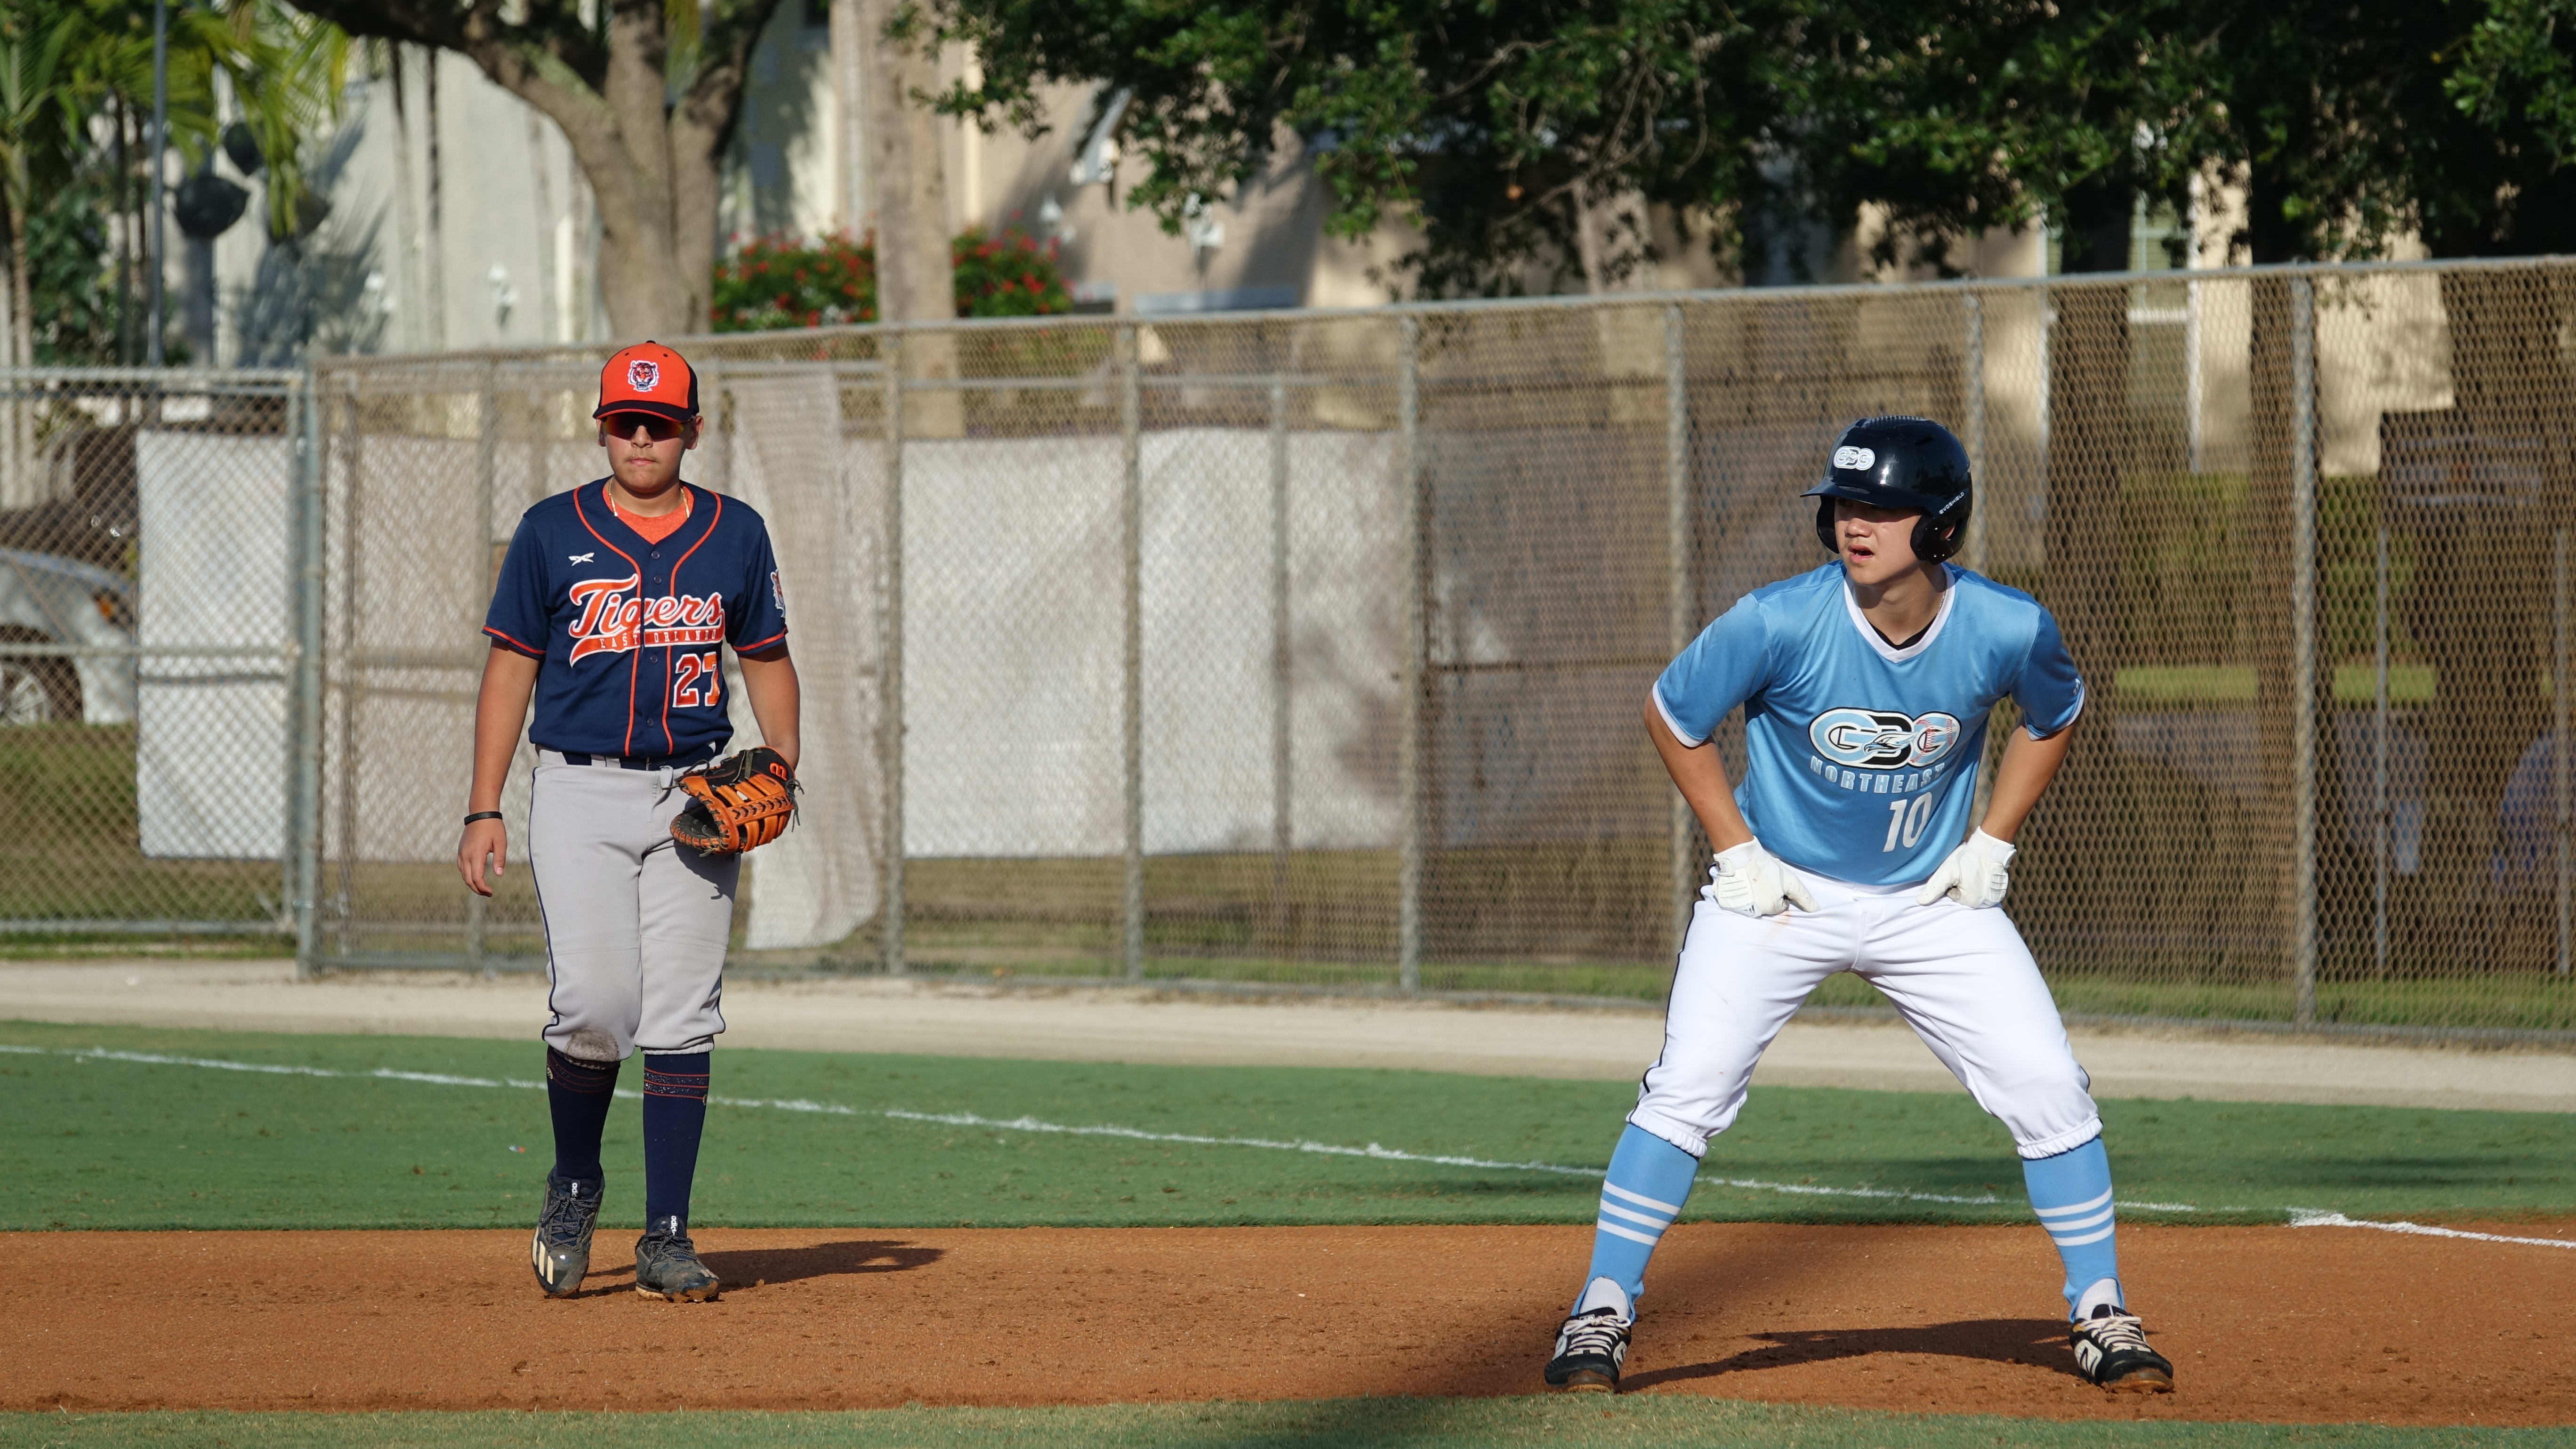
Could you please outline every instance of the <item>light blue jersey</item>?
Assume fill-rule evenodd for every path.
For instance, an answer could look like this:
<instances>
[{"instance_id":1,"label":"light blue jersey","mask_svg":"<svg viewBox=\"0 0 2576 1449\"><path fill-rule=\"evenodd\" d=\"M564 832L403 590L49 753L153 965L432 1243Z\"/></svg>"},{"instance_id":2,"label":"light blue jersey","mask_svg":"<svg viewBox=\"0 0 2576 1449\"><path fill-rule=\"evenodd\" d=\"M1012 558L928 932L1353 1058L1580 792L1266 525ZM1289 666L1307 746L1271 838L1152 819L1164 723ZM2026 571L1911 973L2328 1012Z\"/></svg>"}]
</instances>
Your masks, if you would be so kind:
<instances>
[{"instance_id":1,"label":"light blue jersey","mask_svg":"<svg viewBox=\"0 0 2576 1449\"><path fill-rule=\"evenodd\" d=\"M1700 634L1662 673L1652 694L1666 725L1687 745L1702 743L1737 704L1745 705L1749 765L1735 798L1759 841L1779 859L1816 874L1862 885L1900 885L1928 878L1968 830L1990 707L2011 695L2034 736L2053 735L2076 721L2085 689L2051 615L2029 596L1953 565L1935 620L1918 640L1900 651L1878 635L1853 601L1839 561L1748 593Z\"/></svg>"}]
</instances>

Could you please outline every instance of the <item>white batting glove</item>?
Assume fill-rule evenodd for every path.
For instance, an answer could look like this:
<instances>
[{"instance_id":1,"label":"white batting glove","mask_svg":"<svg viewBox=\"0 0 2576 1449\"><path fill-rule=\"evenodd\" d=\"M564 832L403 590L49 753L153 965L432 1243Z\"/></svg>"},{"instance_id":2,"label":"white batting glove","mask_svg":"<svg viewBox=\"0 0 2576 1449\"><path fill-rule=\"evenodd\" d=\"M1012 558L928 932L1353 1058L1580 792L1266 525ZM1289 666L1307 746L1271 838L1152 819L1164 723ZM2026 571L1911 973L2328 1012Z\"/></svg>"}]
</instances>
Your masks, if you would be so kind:
<instances>
[{"instance_id":1,"label":"white batting glove","mask_svg":"<svg viewBox=\"0 0 2576 1449\"><path fill-rule=\"evenodd\" d=\"M1956 848L1923 886L1916 897L1918 904L1931 904L1946 896L1969 908L1983 909L1998 906L2009 886L2008 867L2017 847L1978 830Z\"/></svg>"},{"instance_id":2,"label":"white batting glove","mask_svg":"<svg viewBox=\"0 0 2576 1449\"><path fill-rule=\"evenodd\" d=\"M1701 894L1721 908L1759 919L1777 915L1793 904L1808 913L1818 909L1812 896L1801 879L1756 841L1749 841L1715 855L1711 883Z\"/></svg>"}]
</instances>

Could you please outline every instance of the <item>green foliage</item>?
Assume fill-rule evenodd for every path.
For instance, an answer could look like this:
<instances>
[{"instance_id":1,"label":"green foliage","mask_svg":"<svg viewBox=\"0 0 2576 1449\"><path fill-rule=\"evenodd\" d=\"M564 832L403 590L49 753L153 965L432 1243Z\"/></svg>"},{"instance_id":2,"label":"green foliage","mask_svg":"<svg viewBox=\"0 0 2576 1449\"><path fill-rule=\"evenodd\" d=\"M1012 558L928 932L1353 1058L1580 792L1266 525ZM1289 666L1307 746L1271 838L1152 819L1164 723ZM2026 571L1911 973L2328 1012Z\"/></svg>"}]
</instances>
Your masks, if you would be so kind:
<instances>
[{"instance_id":1,"label":"green foliage","mask_svg":"<svg viewBox=\"0 0 2576 1449\"><path fill-rule=\"evenodd\" d=\"M2372 253L2415 226L2440 256L2569 249L2576 228L2576 0L1933 0L1604 0L1495 6L1476 0L1271 1L1213 10L1112 0L932 0L941 34L977 46L982 80L938 97L942 110L1039 131L1042 87L1079 82L1130 92L1122 140L1146 165L1126 196L1177 230L1190 208L1230 196L1266 170L1277 147L1301 144L1333 196L1327 229L1356 238L1393 219L1419 224L1425 244L1404 263L1425 292L1498 292L1606 280L1673 245L1675 222L1731 260L1773 220L1850 230L1866 203L1888 218L1875 260L1949 267L1958 237L2043 220L2062 237L2070 270L2126 267L2129 216L2140 195L2182 211L2195 179L2226 171L2247 177L2253 214L2236 242L2259 261Z\"/></svg>"},{"instance_id":2,"label":"green foliage","mask_svg":"<svg viewBox=\"0 0 2576 1449\"><path fill-rule=\"evenodd\" d=\"M145 0L26 0L0 11L0 239L23 249L29 272L36 361L131 362L143 353L134 306L143 288L131 239L120 281L109 219L122 216L124 238L140 236L149 199L149 124L153 92L153 6ZM267 159L264 180L273 234L292 235L304 192L304 150L335 122L348 57L345 35L274 0L230 0L170 6L167 73L169 142L187 166L201 165L213 151L223 123L216 102L218 74L229 84L234 115L251 129Z\"/></svg>"},{"instance_id":3,"label":"green foliage","mask_svg":"<svg viewBox=\"0 0 2576 1449\"><path fill-rule=\"evenodd\" d=\"M861 241L837 234L809 243L778 236L752 238L716 264L709 317L715 331L757 331L872 322L877 318L878 287L873 237ZM1015 229L992 237L976 226L952 241L956 309L961 317L1010 317L1060 314L1072 310L1053 241L1043 245Z\"/></svg>"},{"instance_id":4,"label":"green foliage","mask_svg":"<svg viewBox=\"0 0 2576 1449\"><path fill-rule=\"evenodd\" d=\"M1636 202L1681 208L1724 232L1724 209L1765 192L1758 156L1784 110L1782 60L1795 55L1806 6L1796 0L1731 7L1708 0L1549 0L1503 7L1469 0L1386 0L1358 6L1287 0L1213 9L1089 0L939 0L935 10L945 37L974 44L982 64L981 86L956 85L938 100L942 110L1041 129L1040 88L1085 80L1134 91L1122 128L1148 170L1128 195L1176 230L1193 204L1225 197L1263 171L1278 144L1301 142L1333 195L1327 230L1354 239L1393 219L1419 222L1428 244L1407 262L1428 292L1510 291L1578 266L1577 208L1605 206L1609 238L1592 265L1611 278L1649 253L1649 221Z\"/></svg>"},{"instance_id":5,"label":"green foliage","mask_svg":"<svg viewBox=\"0 0 2576 1449\"><path fill-rule=\"evenodd\" d=\"M51 194L53 203L26 216L24 236L33 305L31 324L34 362L39 365L109 365L118 361L119 304L105 260L109 245L105 221L113 206L99 177L85 173Z\"/></svg>"}]
</instances>

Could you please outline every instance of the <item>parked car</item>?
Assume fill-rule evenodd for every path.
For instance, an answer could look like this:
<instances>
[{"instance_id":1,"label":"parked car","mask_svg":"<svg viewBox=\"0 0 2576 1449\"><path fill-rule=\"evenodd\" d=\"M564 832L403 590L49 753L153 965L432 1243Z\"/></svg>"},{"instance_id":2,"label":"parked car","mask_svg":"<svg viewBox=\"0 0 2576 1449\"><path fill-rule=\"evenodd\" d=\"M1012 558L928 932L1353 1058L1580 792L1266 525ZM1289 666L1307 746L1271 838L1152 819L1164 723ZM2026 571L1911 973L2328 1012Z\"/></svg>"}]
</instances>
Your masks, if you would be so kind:
<instances>
[{"instance_id":1,"label":"parked car","mask_svg":"<svg viewBox=\"0 0 2576 1449\"><path fill-rule=\"evenodd\" d=\"M20 725L76 721L92 724L131 724L135 711L135 669L131 656L64 656L11 653L11 644L63 644L121 648L134 644L131 581L96 565L52 554L0 548L0 724Z\"/></svg>"}]
</instances>

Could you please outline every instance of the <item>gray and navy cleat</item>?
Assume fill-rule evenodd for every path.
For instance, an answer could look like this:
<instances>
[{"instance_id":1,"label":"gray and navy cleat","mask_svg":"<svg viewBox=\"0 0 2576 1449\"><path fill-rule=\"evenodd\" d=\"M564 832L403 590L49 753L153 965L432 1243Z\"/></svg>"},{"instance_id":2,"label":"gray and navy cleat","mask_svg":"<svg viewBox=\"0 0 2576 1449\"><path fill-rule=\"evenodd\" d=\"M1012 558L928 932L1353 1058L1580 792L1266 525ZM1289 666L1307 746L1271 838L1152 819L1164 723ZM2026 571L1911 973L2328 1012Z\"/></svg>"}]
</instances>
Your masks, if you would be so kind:
<instances>
[{"instance_id":1,"label":"gray and navy cleat","mask_svg":"<svg viewBox=\"0 0 2576 1449\"><path fill-rule=\"evenodd\" d=\"M531 1265L543 1292L552 1297L568 1297L578 1292L586 1272L603 1189L603 1181L565 1179L550 1171L540 1219L531 1241Z\"/></svg>"},{"instance_id":2,"label":"gray and navy cleat","mask_svg":"<svg viewBox=\"0 0 2576 1449\"><path fill-rule=\"evenodd\" d=\"M670 1301L712 1301L720 1295L720 1280L699 1260L682 1220L675 1216L653 1223L636 1244L636 1289L640 1293Z\"/></svg>"},{"instance_id":3,"label":"gray and navy cleat","mask_svg":"<svg viewBox=\"0 0 2576 1449\"><path fill-rule=\"evenodd\" d=\"M2106 1303L2095 1306L2091 1318L2073 1323L2069 1329L2079 1372L2086 1380L2116 1393L2171 1393L2174 1388L2171 1363L2148 1344L2141 1320L2120 1307Z\"/></svg>"},{"instance_id":4,"label":"gray and navy cleat","mask_svg":"<svg viewBox=\"0 0 2576 1449\"><path fill-rule=\"evenodd\" d=\"M1593 1279L1561 1327L1553 1356L1544 1369L1544 1380L1549 1386L1576 1392L1615 1392L1629 1343L1634 1314L1626 1293L1615 1280L1604 1277Z\"/></svg>"}]
</instances>

